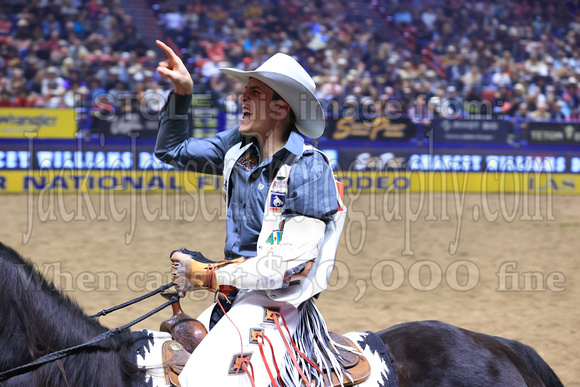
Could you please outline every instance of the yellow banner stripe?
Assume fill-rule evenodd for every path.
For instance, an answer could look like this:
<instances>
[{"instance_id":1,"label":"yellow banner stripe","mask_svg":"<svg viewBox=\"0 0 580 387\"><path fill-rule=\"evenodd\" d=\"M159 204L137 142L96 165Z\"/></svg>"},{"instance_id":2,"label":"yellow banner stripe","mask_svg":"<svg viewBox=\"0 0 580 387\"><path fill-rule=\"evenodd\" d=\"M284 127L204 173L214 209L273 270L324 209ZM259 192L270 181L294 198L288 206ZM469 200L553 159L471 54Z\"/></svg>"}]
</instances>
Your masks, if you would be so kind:
<instances>
[{"instance_id":1,"label":"yellow banner stripe","mask_svg":"<svg viewBox=\"0 0 580 387\"><path fill-rule=\"evenodd\" d=\"M337 173L337 177L345 186L345 193L379 193L391 191L428 192L490 193L537 193L560 194L580 194L580 175L570 174L557 174L526 172L417 172L383 172L379 173L365 172L351 172ZM28 171L0 171L0 193L44 192L49 191L68 193L85 192L89 193L106 191L125 192L145 191L150 192L176 191L191 192L221 193L221 176L205 175L174 170L145 171L99 170L47 170Z\"/></svg>"}]
</instances>

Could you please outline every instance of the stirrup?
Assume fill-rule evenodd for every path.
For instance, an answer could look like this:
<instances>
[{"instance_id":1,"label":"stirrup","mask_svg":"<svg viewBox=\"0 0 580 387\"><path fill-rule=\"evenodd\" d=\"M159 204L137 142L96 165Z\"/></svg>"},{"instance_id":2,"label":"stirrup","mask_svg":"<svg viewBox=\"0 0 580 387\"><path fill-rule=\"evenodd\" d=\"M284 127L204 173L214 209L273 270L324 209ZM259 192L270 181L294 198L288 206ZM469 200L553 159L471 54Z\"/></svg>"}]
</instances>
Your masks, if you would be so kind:
<instances>
[{"instance_id":1,"label":"stirrup","mask_svg":"<svg viewBox=\"0 0 580 387\"><path fill-rule=\"evenodd\" d=\"M163 361L163 366L166 385L180 387L180 384L178 378L180 374L183 370L191 354L184 349L184 347L174 340L164 342L162 347Z\"/></svg>"}]
</instances>

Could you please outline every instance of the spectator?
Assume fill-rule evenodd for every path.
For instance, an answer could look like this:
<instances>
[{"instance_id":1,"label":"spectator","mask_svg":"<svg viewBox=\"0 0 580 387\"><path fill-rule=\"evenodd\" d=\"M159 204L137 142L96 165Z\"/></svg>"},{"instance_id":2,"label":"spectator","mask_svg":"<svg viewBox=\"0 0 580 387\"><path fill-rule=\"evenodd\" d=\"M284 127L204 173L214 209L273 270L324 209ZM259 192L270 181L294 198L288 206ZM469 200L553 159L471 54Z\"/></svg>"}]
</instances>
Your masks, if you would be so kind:
<instances>
[{"instance_id":1,"label":"spectator","mask_svg":"<svg viewBox=\"0 0 580 387\"><path fill-rule=\"evenodd\" d=\"M17 93L17 95L14 102L14 107L20 108L24 108L33 107L28 105L28 94L25 88L20 88Z\"/></svg>"},{"instance_id":2,"label":"spectator","mask_svg":"<svg viewBox=\"0 0 580 387\"><path fill-rule=\"evenodd\" d=\"M112 90L114 88L119 85L119 82L123 83L122 82L119 78L120 73L121 71L119 67L110 67L107 72L103 74L102 78L105 82L104 85L104 89L108 91Z\"/></svg>"},{"instance_id":3,"label":"spectator","mask_svg":"<svg viewBox=\"0 0 580 387\"><path fill-rule=\"evenodd\" d=\"M424 24L428 29L429 31L433 31L435 28L435 24L437 20L437 14L433 9L432 7L427 7L423 12L421 15L421 19Z\"/></svg>"},{"instance_id":4,"label":"spectator","mask_svg":"<svg viewBox=\"0 0 580 387\"><path fill-rule=\"evenodd\" d=\"M527 105L524 101L517 106L517 109L513 115L515 118L522 119L528 118L528 114L529 114Z\"/></svg>"},{"instance_id":5,"label":"spectator","mask_svg":"<svg viewBox=\"0 0 580 387\"><path fill-rule=\"evenodd\" d=\"M244 11L243 14L246 19L252 19L261 18L263 14L263 10L261 5L260 5L259 1L255 0L253 0L250 6L247 6Z\"/></svg>"},{"instance_id":6,"label":"spectator","mask_svg":"<svg viewBox=\"0 0 580 387\"><path fill-rule=\"evenodd\" d=\"M57 51L59 47L61 41L59 33L56 29L52 29L49 36L41 45L41 49L39 52L39 56L41 56L41 59L51 59L51 53Z\"/></svg>"},{"instance_id":7,"label":"spectator","mask_svg":"<svg viewBox=\"0 0 580 387\"><path fill-rule=\"evenodd\" d=\"M531 112L526 116L529 118L535 121L544 121L549 120L553 117L552 116L549 111L548 104L545 102L541 102L537 104L537 109Z\"/></svg>"},{"instance_id":8,"label":"spectator","mask_svg":"<svg viewBox=\"0 0 580 387\"><path fill-rule=\"evenodd\" d=\"M545 77L548 76L548 68L543 61L538 59L538 55L536 53L532 53L529 58L525 63L525 68L528 73L533 76Z\"/></svg>"},{"instance_id":9,"label":"spectator","mask_svg":"<svg viewBox=\"0 0 580 387\"><path fill-rule=\"evenodd\" d=\"M207 41L202 41L201 44L207 54L207 56L211 58L214 62L218 63L223 61L226 59L225 54L225 43L214 38L212 38Z\"/></svg>"},{"instance_id":10,"label":"spectator","mask_svg":"<svg viewBox=\"0 0 580 387\"><path fill-rule=\"evenodd\" d=\"M343 98L345 90L343 86L339 84L339 80L337 76L330 76L327 83L324 83L320 89L320 93L319 98L324 101L339 100Z\"/></svg>"},{"instance_id":11,"label":"spectator","mask_svg":"<svg viewBox=\"0 0 580 387\"><path fill-rule=\"evenodd\" d=\"M24 76L24 74L21 68L14 68L12 71L12 77L9 79L10 83L10 87L11 89L16 90L25 89L27 81Z\"/></svg>"},{"instance_id":12,"label":"spectator","mask_svg":"<svg viewBox=\"0 0 580 387\"><path fill-rule=\"evenodd\" d=\"M98 99L97 97L99 97L105 94L106 93L105 89L101 86L101 84L99 80L95 78L93 78L89 83L89 87L88 99L93 102L96 103Z\"/></svg>"},{"instance_id":13,"label":"spectator","mask_svg":"<svg viewBox=\"0 0 580 387\"><path fill-rule=\"evenodd\" d=\"M579 74L580 72L580 52L577 48L572 51L572 56L569 60L568 65L569 67L574 73Z\"/></svg>"},{"instance_id":14,"label":"spectator","mask_svg":"<svg viewBox=\"0 0 580 387\"><path fill-rule=\"evenodd\" d=\"M514 87L514 92L509 100L509 101L511 107L504 113L509 116L513 116L518 110L521 104L525 103L526 97L526 91L525 86L521 83L517 83Z\"/></svg>"},{"instance_id":15,"label":"spectator","mask_svg":"<svg viewBox=\"0 0 580 387\"><path fill-rule=\"evenodd\" d=\"M407 113L411 120L416 124L426 126L430 124L430 117L427 104L427 99L425 94L419 94L409 108Z\"/></svg>"},{"instance_id":16,"label":"spectator","mask_svg":"<svg viewBox=\"0 0 580 387\"><path fill-rule=\"evenodd\" d=\"M49 13L44 21L41 22L42 30L43 35L46 40L50 39L54 37L59 37L62 32L62 26L59 20L57 20L54 13Z\"/></svg>"},{"instance_id":17,"label":"spectator","mask_svg":"<svg viewBox=\"0 0 580 387\"><path fill-rule=\"evenodd\" d=\"M47 69L46 76L42 81L41 88L41 93L45 101L47 107L51 108L55 108L62 107L63 103L62 98L65 92L64 83L64 79L60 77L59 72L57 68L52 66Z\"/></svg>"},{"instance_id":18,"label":"spectator","mask_svg":"<svg viewBox=\"0 0 580 387\"><path fill-rule=\"evenodd\" d=\"M558 100L557 102L553 100L550 100L550 108L552 112L552 117L558 121L563 120L569 120L569 119L571 112L567 106L566 106L562 100Z\"/></svg>"},{"instance_id":19,"label":"spectator","mask_svg":"<svg viewBox=\"0 0 580 387\"><path fill-rule=\"evenodd\" d=\"M0 93L0 108L5 108L14 107L14 104L12 100L12 96L10 92L7 90L2 90Z\"/></svg>"},{"instance_id":20,"label":"spectator","mask_svg":"<svg viewBox=\"0 0 580 387\"><path fill-rule=\"evenodd\" d=\"M492 83L498 88L511 86L512 82L511 77L511 72L507 62L505 60L501 60L499 64L499 68L497 72L492 76Z\"/></svg>"},{"instance_id":21,"label":"spectator","mask_svg":"<svg viewBox=\"0 0 580 387\"><path fill-rule=\"evenodd\" d=\"M74 108L78 105L76 99L80 97L79 92L80 87L81 89L81 85L79 81L72 81L69 89L65 91L63 98L64 106L67 108Z\"/></svg>"},{"instance_id":22,"label":"spectator","mask_svg":"<svg viewBox=\"0 0 580 387\"><path fill-rule=\"evenodd\" d=\"M168 91L162 89L158 82L151 80L148 84L149 88L145 90L143 97L143 103L147 110L149 115L154 115L158 113L162 108L164 106L168 96Z\"/></svg>"},{"instance_id":23,"label":"spectator","mask_svg":"<svg viewBox=\"0 0 580 387\"><path fill-rule=\"evenodd\" d=\"M12 30L12 23L8 18L6 14L0 14L0 43L5 43L10 35Z\"/></svg>"},{"instance_id":24,"label":"spectator","mask_svg":"<svg viewBox=\"0 0 580 387\"><path fill-rule=\"evenodd\" d=\"M477 66L473 65L469 67L469 71L464 75L460 79L463 86L463 90L466 92L470 90L474 90L477 92L481 92L482 86L482 75Z\"/></svg>"}]
</instances>

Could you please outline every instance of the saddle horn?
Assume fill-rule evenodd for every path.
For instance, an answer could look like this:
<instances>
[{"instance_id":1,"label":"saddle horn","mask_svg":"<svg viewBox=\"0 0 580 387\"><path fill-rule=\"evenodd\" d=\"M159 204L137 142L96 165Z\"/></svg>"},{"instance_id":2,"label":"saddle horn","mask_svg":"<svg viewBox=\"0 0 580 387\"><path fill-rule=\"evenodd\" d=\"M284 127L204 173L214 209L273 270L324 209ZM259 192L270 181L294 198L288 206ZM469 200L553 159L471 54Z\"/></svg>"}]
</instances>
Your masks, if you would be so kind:
<instances>
[{"instance_id":1,"label":"saddle horn","mask_svg":"<svg viewBox=\"0 0 580 387\"><path fill-rule=\"evenodd\" d=\"M161 331L170 333L174 339L179 343L191 354L208 333L206 328L202 323L183 312L179 301L172 305L173 315L172 317L162 322L160 326Z\"/></svg>"}]
</instances>

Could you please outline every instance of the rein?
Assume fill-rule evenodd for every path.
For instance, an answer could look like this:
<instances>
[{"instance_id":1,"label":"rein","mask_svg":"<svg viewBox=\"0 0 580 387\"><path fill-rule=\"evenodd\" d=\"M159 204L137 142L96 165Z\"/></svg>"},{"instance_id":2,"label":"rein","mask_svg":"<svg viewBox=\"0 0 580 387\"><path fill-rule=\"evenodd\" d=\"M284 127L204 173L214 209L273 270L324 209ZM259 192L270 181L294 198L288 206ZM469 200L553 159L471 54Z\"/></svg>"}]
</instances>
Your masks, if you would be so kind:
<instances>
[{"instance_id":1,"label":"rein","mask_svg":"<svg viewBox=\"0 0 580 387\"><path fill-rule=\"evenodd\" d=\"M104 316L110 313L134 304L166 290L170 288L175 285L173 283L169 283L164 285L157 289L149 293L131 300L108 309L104 309L97 313L88 317L92 318Z\"/></svg>"},{"instance_id":2,"label":"rein","mask_svg":"<svg viewBox=\"0 0 580 387\"><path fill-rule=\"evenodd\" d=\"M179 297L175 294L171 299L158 307L138 318L122 326L107 331L82 344L57 351L43 356L29 363L0 373L0 382L12 377L29 371L32 369L42 365L65 357L82 349L94 346L98 343L116 335L162 310L171 305L179 301ZM139 297L135 299L106 310L101 311L95 315L88 317L96 317L105 315L110 312L117 310L157 294L173 286L173 283L169 283L144 296Z\"/></svg>"}]
</instances>

